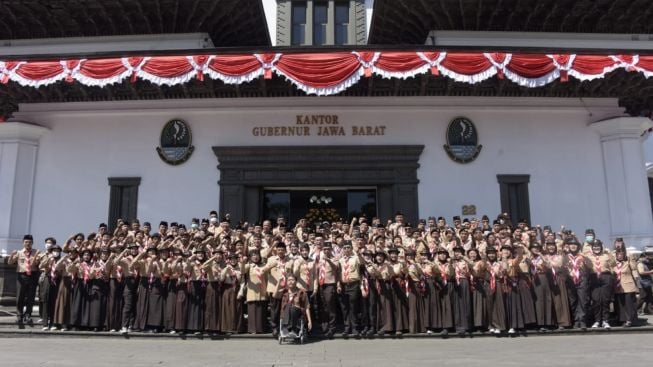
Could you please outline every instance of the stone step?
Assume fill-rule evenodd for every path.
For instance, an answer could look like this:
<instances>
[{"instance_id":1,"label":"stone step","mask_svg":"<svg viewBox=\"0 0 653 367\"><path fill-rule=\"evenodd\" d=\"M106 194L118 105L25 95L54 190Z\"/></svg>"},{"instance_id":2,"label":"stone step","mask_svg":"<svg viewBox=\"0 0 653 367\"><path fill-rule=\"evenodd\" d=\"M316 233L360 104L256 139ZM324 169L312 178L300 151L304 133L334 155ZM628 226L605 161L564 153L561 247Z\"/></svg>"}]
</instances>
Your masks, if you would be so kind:
<instances>
[{"instance_id":1,"label":"stone step","mask_svg":"<svg viewBox=\"0 0 653 367\"><path fill-rule=\"evenodd\" d=\"M7 322L0 322L0 338L17 337L23 337L27 338L36 337L40 338L57 337L88 338L144 338L206 340L243 339L249 339L274 340L271 334L243 334L221 335L212 336L205 334L198 336L191 334L179 334L134 332L124 335L117 332L66 331L43 331L41 325L18 325ZM546 332L528 331L511 335L505 333L498 336L493 334L476 332L466 338L490 337L551 336L580 335L634 334L653 333L653 326L648 325L628 328L616 327L609 329L588 329L584 331L576 329L548 331ZM404 334L401 338L426 338L439 339L460 337L454 334L443 337L437 334ZM327 338L321 335L310 336L310 340L322 340ZM343 338L342 334L337 334L333 337L339 340ZM383 339L392 339L397 337L386 335ZM374 339L380 339L377 335Z\"/></svg>"}]
</instances>

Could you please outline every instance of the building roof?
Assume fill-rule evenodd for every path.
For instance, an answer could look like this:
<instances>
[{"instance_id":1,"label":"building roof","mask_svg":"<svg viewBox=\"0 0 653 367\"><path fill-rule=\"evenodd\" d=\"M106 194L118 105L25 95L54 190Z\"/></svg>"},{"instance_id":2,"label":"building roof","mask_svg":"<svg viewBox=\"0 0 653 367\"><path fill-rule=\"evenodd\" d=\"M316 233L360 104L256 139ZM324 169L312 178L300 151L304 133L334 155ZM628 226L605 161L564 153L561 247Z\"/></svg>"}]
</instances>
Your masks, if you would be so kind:
<instances>
[{"instance_id":1,"label":"building roof","mask_svg":"<svg viewBox=\"0 0 653 367\"><path fill-rule=\"evenodd\" d=\"M215 46L262 46L271 45L265 17L260 0L78 0L56 1L30 0L2 0L0 4L0 39L5 40L44 38L104 36L173 33L191 33L204 32L209 34Z\"/></svg>"},{"instance_id":2,"label":"building roof","mask_svg":"<svg viewBox=\"0 0 653 367\"><path fill-rule=\"evenodd\" d=\"M517 1L493 0L375 0L369 40L369 44L424 44L428 33L433 30L492 31L527 32L615 33L648 34L653 33L653 1L647 0L521 0Z\"/></svg>"}]
</instances>

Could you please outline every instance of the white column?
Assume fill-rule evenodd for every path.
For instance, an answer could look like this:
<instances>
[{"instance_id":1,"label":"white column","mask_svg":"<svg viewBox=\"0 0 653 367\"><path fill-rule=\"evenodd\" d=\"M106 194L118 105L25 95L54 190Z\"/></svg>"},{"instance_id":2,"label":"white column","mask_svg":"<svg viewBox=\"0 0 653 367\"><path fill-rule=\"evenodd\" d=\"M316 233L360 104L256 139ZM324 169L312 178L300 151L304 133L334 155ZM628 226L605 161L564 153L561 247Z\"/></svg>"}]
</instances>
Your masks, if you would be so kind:
<instances>
[{"instance_id":1,"label":"white column","mask_svg":"<svg viewBox=\"0 0 653 367\"><path fill-rule=\"evenodd\" d=\"M605 176L605 182L607 189L611 229L611 240L617 237L623 237L628 247L633 247L639 249L643 246L653 245L653 216L651 206L643 148L643 141L642 134L653 125L650 119L642 117L620 117L596 122L591 125L599 134L601 138Z\"/></svg>"},{"instance_id":2,"label":"white column","mask_svg":"<svg viewBox=\"0 0 653 367\"><path fill-rule=\"evenodd\" d=\"M23 235L30 232L32 201L37 154L40 138L48 129L37 125L20 122L5 122L0 124L0 252L5 249L8 253L21 247Z\"/></svg>"}]
</instances>

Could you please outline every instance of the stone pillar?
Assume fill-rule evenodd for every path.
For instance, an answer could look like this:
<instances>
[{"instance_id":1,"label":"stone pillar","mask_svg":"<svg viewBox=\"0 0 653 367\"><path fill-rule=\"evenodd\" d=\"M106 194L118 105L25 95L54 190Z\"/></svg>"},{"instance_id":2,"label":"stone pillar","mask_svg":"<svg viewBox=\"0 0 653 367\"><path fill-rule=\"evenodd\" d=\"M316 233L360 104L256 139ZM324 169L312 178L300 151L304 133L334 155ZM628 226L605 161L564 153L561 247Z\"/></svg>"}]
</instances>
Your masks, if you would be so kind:
<instances>
[{"instance_id":1,"label":"stone pillar","mask_svg":"<svg viewBox=\"0 0 653 367\"><path fill-rule=\"evenodd\" d=\"M610 227L611 240L617 237L623 237L628 247L639 249L644 246L653 245L653 219L643 149L642 133L653 125L650 119L642 117L620 117L596 122L591 125L600 135L602 148L605 176L605 181L607 189L611 229Z\"/></svg>"},{"instance_id":2,"label":"stone pillar","mask_svg":"<svg viewBox=\"0 0 653 367\"><path fill-rule=\"evenodd\" d=\"M40 126L21 122L6 122L0 124L0 253L8 254L12 251L22 247L22 237L30 231L33 190L39 139L48 129ZM10 304L15 301L15 269L5 264L4 257L0 262L0 304ZM40 241L43 239L34 239Z\"/></svg>"}]
</instances>

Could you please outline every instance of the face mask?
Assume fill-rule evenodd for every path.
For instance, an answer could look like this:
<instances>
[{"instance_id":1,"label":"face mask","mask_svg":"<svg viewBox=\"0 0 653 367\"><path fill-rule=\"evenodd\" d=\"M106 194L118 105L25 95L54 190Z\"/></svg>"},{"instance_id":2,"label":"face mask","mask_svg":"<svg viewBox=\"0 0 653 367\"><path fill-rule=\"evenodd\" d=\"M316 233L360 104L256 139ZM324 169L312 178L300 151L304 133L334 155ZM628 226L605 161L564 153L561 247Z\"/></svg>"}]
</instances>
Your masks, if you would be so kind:
<instances>
[{"instance_id":1,"label":"face mask","mask_svg":"<svg viewBox=\"0 0 653 367\"><path fill-rule=\"evenodd\" d=\"M218 219L217 221L217 218L213 217L211 219L210 217L210 222L213 224L217 223Z\"/></svg>"},{"instance_id":2,"label":"face mask","mask_svg":"<svg viewBox=\"0 0 653 367\"><path fill-rule=\"evenodd\" d=\"M191 228L196 229L199 227L198 224L194 223L192 225L191 223Z\"/></svg>"},{"instance_id":3,"label":"face mask","mask_svg":"<svg viewBox=\"0 0 653 367\"><path fill-rule=\"evenodd\" d=\"M593 242L594 238L594 236L593 235L589 235L585 237L586 242Z\"/></svg>"},{"instance_id":4,"label":"face mask","mask_svg":"<svg viewBox=\"0 0 653 367\"><path fill-rule=\"evenodd\" d=\"M45 245L45 249L48 250L52 247L52 244L51 243L47 243L46 241Z\"/></svg>"},{"instance_id":5,"label":"face mask","mask_svg":"<svg viewBox=\"0 0 653 367\"><path fill-rule=\"evenodd\" d=\"M53 251L53 256L56 258L60 257L61 252L57 251L55 251L54 253Z\"/></svg>"}]
</instances>

